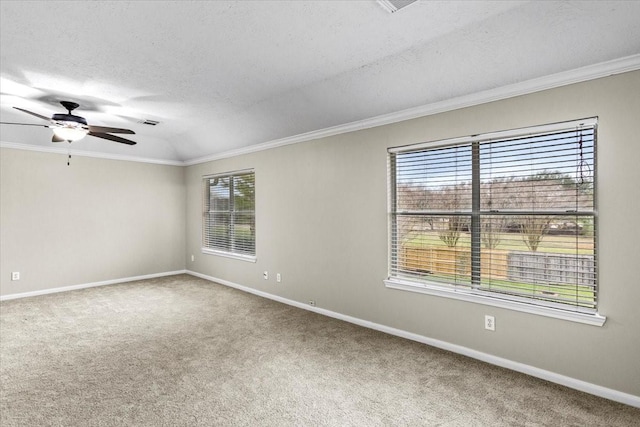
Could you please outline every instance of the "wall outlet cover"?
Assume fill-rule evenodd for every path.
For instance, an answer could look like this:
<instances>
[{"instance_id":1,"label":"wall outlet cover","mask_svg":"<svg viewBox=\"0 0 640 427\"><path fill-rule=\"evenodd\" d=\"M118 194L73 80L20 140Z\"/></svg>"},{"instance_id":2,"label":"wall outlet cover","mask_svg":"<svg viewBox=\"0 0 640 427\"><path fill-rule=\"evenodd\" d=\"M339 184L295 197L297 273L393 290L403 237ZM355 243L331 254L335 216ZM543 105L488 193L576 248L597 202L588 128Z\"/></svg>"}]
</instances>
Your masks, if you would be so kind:
<instances>
[{"instance_id":1,"label":"wall outlet cover","mask_svg":"<svg viewBox=\"0 0 640 427\"><path fill-rule=\"evenodd\" d=\"M495 331L495 316L485 315L485 328L486 330Z\"/></svg>"}]
</instances>

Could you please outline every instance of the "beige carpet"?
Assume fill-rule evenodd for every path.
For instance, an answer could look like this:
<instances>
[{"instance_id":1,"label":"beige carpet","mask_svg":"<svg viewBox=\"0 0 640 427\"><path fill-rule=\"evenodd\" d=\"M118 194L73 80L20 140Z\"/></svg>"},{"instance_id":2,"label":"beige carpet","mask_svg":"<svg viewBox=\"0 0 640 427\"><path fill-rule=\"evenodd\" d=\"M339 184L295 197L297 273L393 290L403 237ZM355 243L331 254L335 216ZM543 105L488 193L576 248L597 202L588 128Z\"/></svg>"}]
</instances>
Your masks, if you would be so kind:
<instances>
[{"instance_id":1,"label":"beige carpet","mask_svg":"<svg viewBox=\"0 0 640 427\"><path fill-rule=\"evenodd\" d=\"M640 422L640 409L622 405L457 355L247 294L187 275L157 279L9 301L0 304L0 426L407 426L637 426Z\"/></svg>"}]
</instances>

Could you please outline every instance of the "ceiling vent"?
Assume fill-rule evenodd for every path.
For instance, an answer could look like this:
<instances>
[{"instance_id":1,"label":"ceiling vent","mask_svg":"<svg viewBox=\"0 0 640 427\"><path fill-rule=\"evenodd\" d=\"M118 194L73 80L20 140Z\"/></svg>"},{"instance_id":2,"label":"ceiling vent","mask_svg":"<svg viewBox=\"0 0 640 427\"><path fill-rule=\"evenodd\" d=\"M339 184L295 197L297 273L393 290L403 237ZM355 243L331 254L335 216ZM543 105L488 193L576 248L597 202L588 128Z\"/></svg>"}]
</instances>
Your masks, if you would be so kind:
<instances>
[{"instance_id":1,"label":"ceiling vent","mask_svg":"<svg viewBox=\"0 0 640 427\"><path fill-rule=\"evenodd\" d=\"M137 123L145 124L146 125L155 126L159 124L161 122L149 119L143 119L145 120L141 120Z\"/></svg>"},{"instance_id":2,"label":"ceiling vent","mask_svg":"<svg viewBox=\"0 0 640 427\"><path fill-rule=\"evenodd\" d=\"M376 0L384 9L390 13L394 13L401 9L406 7L413 3L414 3L418 0Z\"/></svg>"}]
</instances>

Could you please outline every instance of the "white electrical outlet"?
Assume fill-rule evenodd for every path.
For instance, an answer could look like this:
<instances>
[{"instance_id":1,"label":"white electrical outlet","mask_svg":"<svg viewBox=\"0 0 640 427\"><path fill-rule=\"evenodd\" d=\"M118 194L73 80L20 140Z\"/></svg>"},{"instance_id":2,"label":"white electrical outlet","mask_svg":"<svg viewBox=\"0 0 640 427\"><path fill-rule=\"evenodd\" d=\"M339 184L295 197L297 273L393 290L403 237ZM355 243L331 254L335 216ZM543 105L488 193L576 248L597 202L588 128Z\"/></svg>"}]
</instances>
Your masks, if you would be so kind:
<instances>
[{"instance_id":1,"label":"white electrical outlet","mask_svg":"<svg viewBox=\"0 0 640 427\"><path fill-rule=\"evenodd\" d=\"M268 280L268 271L265 271L264 270L263 275L264 280Z\"/></svg>"},{"instance_id":2,"label":"white electrical outlet","mask_svg":"<svg viewBox=\"0 0 640 427\"><path fill-rule=\"evenodd\" d=\"M277 273L276 278L276 280L279 284L282 280L282 278L280 273Z\"/></svg>"},{"instance_id":3,"label":"white electrical outlet","mask_svg":"<svg viewBox=\"0 0 640 427\"><path fill-rule=\"evenodd\" d=\"M486 330L495 331L495 316L485 315L485 328Z\"/></svg>"},{"instance_id":4,"label":"white electrical outlet","mask_svg":"<svg viewBox=\"0 0 640 427\"><path fill-rule=\"evenodd\" d=\"M191 261L194 262L195 260L195 258L193 254L191 256Z\"/></svg>"},{"instance_id":5,"label":"white electrical outlet","mask_svg":"<svg viewBox=\"0 0 640 427\"><path fill-rule=\"evenodd\" d=\"M20 280L20 272L12 272L11 276L11 280L13 281Z\"/></svg>"}]
</instances>

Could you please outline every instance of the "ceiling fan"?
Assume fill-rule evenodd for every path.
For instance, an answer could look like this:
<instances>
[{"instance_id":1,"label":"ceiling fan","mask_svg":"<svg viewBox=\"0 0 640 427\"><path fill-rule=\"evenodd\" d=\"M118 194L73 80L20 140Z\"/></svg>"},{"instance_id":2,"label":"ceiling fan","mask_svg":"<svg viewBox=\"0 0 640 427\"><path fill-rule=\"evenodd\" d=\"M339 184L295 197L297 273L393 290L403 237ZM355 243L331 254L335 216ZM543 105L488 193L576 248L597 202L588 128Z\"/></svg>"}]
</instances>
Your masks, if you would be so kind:
<instances>
[{"instance_id":1,"label":"ceiling fan","mask_svg":"<svg viewBox=\"0 0 640 427\"><path fill-rule=\"evenodd\" d=\"M0 122L0 124L6 124L32 126L44 126L52 129L53 133L52 142L61 142L66 141L70 143L81 139L88 135L121 143L134 146L136 142L114 135L112 133L129 134L135 134L133 130L118 128L89 125L85 118L71 114L73 110L79 107L79 104L69 101L59 101L66 110L67 108L68 113L55 113L51 118L17 107L12 107L16 109L42 119L48 121L49 125L43 125L24 123L18 123Z\"/></svg>"}]
</instances>

